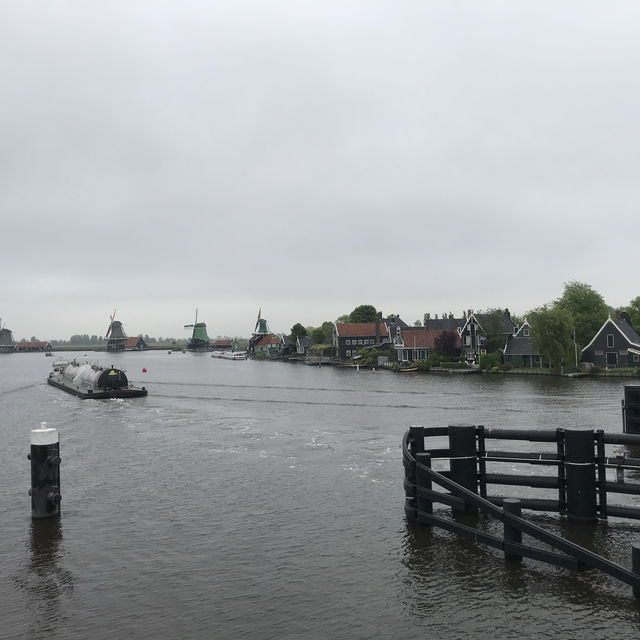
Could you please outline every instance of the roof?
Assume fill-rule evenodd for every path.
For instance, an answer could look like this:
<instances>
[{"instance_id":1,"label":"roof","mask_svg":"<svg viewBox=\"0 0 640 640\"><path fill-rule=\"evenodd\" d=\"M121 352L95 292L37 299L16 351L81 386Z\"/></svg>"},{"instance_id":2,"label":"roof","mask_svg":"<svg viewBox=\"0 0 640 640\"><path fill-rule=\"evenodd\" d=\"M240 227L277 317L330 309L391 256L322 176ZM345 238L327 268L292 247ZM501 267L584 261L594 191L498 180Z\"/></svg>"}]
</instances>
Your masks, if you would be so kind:
<instances>
[{"instance_id":1,"label":"roof","mask_svg":"<svg viewBox=\"0 0 640 640\"><path fill-rule=\"evenodd\" d=\"M130 347L134 347L141 341L144 343L143 337L138 336L136 337L127 338L124 342L124 344L125 348Z\"/></svg>"},{"instance_id":2,"label":"roof","mask_svg":"<svg viewBox=\"0 0 640 640\"><path fill-rule=\"evenodd\" d=\"M212 343L212 347L231 347L232 345L232 340L230 339L218 339L220 340L216 340Z\"/></svg>"},{"instance_id":3,"label":"roof","mask_svg":"<svg viewBox=\"0 0 640 640\"><path fill-rule=\"evenodd\" d=\"M401 334L404 346L404 348L425 348L434 349L436 339L447 331L455 334L455 347L461 347L461 338L457 331L449 329L434 329L414 328L402 329Z\"/></svg>"},{"instance_id":4,"label":"roof","mask_svg":"<svg viewBox=\"0 0 640 640\"><path fill-rule=\"evenodd\" d=\"M271 333L267 333L269 334L265 334L254 343L254 347L260 346L262 347L274 344L280 345L282 343L282 339L278 336Z\"/></svg>"},{"instance_id":5,"label":"roof","mask_svg":"<svg viewBox=\"0 0 640 640\"><path fill-rule=\"evenodd\" d=\"M513 336L507 340L504 351L504 355L516 356L523 355L539 355L539 351L533 346L533 337Z\"/></svg>"},{"instance_id":6,"label":"roof","mask_svg":"<svg viewBox=\"0 0 640 640\"><path fill-rule=\"evenodd\" d=\"M337 335L340 337L367 337L376 335L376 322L368 322L366 323L335 323ZM380 322L378 325L379 336L388 336L388 329L386 323Z\"/></svg>"},{"instance_id":7,"label":"roof","mask_svg":"<svg viewBox=\"0 0 640 640\"><path fill-rule=\"evenodd\" d=\"M35 348L46 348L50 344L45 341L22 341L15 344L18 349L30 348L34 349Z\"/></svg>"},{"instance_id":8,"label":"roof","mask_svg":"<svg viewBox=\"0 0 640 640\"><path fill-rule=\"evenodd\" d=\"M444 318L429 318L426 320L427 326L429 330L456 330L464 326L466 322L466 318L442 317Z\"/></svg>"},{"instance_id":9,"label":"roof","mask_svg":"<svg viewBox=\"0 0 640 640\"><path fill-rule=\"evenodd\" d=\"M596 333L592 339L582 350L583 352L590 347L593 343L600 335L608 324L612 324L632 346L640 347L640 335L624 318L608 318Z\"/></svg>"},{"instance_id":10,"label":"roof","mask_svg":"<svg viewBox=\"0 0 640 640\"><path fill-rule=\"evenodd\" d=\"M509 311L505 310L500 319L502 326L502 333L512 335L517 326L512 320ZM489 328L494 314L478 313L472 313L467 319L467 324L473 316L485 332L486 331L488 326Z\"/></svg>"},{"instance_id":11,"label":"roof","mask_svg":"<svg viewBox=\"0 0 640 640\"><path fill-rule=\"evenodd\" d=\"M633 326L624 319L620 318L621 319L611 319L612 322L629 342L634 344L640 347L640 334L633 327Z\"/></svg>"}]
</instances>

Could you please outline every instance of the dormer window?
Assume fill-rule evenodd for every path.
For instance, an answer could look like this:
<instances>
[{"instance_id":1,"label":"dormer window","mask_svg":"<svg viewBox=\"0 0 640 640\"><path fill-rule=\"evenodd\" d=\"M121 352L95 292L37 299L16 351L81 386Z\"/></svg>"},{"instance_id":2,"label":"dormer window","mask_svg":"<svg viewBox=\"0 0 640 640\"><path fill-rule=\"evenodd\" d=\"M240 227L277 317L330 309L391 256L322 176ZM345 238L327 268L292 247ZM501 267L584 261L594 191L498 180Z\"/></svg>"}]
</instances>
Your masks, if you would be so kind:
<instances>
[{"instance_id":1,"label":"dormer window","mask_svg":"<svg viewBox=\"0 0 640 640\"><path fill-rule=\"evenodd\" d=\"M524 337L529 337L530 335L530 331L528 327L526 327L523 329L523 333Z\"/></svg>"}]
</instances>

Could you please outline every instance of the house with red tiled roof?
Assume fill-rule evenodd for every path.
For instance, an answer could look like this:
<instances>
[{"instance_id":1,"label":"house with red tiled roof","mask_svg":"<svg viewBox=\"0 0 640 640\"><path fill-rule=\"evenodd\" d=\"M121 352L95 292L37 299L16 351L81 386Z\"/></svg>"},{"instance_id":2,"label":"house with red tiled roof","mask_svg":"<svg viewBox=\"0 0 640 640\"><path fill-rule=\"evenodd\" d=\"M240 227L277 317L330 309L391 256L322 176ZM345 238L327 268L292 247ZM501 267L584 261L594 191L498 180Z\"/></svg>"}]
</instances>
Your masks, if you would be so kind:
<instances>
[{"instance_id":1,"label":"house with red tiled roof","mask_svg":"<svg viewBox=\"0 0 640 640\"><path fill-rule=\"evenodd\" d=\"M429 356L437 351L437 346L438 340L442 338L445 333L450 335L452 353L445 355L451 355L455 357L460 355L462 344L461 338L458 332L454 330L442 329L428 329L424 327L412 327L402 328L398 327L395 334L392 337L397 356L398 362L413 362L426 360Z\"/></svg>"},{"instance_id":2,"label":"house with red tiled roof","mask_svg":"<svg viewBox=\"0 0 640 640\"><path fill-rule=\"evenodd\" d=\"M211 349L214 351L229 351L233 350L232 339L218 339L211 343Z\"/></svg>"},{"instance_id":3,"label":"house with red tiled roof","mask_svg":"<svg viewBox=\"0 0 640 640\"><path fill-rule=\"evenodd\" d=\"M147 344L141 336L128 338L124 341L124 351L136 351L145 350L149 348Z\"/></svg>"},{"instance_id":4,"label":"house with red tiled roof","mask_svg":"<svg viewBox=\"0 0 640 640\"><path fill-rule=\"evenodd\" d=\"M43 341L22 341L16 343L15 347L15 351L20 352L27 352L50 351L51 349L51 343Z\"/></svg>"},{"instance_id":5,"label":"house with red tiled roof","mask_svg":"<svg viewBox=\"0 0 640 640\"><path fill-rule=\"evenodd\" d=\"M281 354L284 346L284 342L282 337L272 333L267 333L265 334L254 335L250 343L250 354L252 357L259 356L264 356L273 357Z\"/></svg>"},{"instance_id":6,"label":"house with red tiled roof","mask_svg":"<svg viewBox=\"0 0 640 640\"><path fill-rule=\"evenodd\" d=\"M379 318L375 322L355 323L334 323L333 344L339 359L345 360L353 357L357 355L359 349L370 348L384 343L389 344L389 333L387 323Z\"/></svg>"}]
</instances>

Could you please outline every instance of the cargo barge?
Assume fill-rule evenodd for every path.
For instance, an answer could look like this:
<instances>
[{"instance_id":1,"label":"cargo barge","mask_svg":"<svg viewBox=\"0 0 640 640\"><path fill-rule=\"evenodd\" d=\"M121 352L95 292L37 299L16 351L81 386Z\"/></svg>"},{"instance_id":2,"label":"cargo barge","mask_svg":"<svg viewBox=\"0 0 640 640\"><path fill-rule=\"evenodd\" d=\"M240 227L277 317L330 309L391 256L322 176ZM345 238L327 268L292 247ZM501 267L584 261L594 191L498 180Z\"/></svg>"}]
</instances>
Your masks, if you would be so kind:
<instances>
[{"instance_id":1,"label":"cargo barge","mask_svg":"<svg viewBox=\"0 0 640 640\"><path fill-rule=\"evenodd\" d=\"M81 364L75 361L69 362L62 362L54 363L53 371L48 375L47 383L84 399L125 398L146 396L148 392L145 387L136 387L130 384L124 371L111 367L107 368L87 363Z\"/></svg>"}]
</instances>

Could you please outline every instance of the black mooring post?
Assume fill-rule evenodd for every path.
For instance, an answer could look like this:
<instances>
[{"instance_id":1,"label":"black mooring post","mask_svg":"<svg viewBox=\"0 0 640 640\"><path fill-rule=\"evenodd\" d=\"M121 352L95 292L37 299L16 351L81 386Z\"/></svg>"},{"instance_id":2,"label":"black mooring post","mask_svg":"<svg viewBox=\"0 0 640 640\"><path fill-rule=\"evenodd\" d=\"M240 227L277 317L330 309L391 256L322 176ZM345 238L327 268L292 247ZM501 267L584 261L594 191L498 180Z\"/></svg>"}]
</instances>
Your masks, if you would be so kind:
<instances>
[{"instance_id":1,"label":"black mooring post","mask_svg":"<svg viewBox=\"0 0 640 640\"><path fill-rule=\"evenodd\" d=\"M476 445L476 427L472 425L449 425L448 429L449 433L450 467L450 476L452 480L467 489L477 494L478 489ZM464 508L452 507L453 511L469 513L477 512L477 508L465 502Z\"/></svg>"},{"instance_id":2,"label":"black mooring post","mask_svg":"<svg viewBox=\"0 0 640 640\"><path fill-rule=\"evenodd\" d=\"M409 427L409 442L411 454L415 457L417 453L425 451L424 436L424 426L414 426Z\"/></svg>"},{"instance_id":3,"label":"black mooring post","mask_svg":"<svg viewBox=\"0 0 640 640\"><path fill-rule=\"evenodd\" d=\"M565 430L564 434L565 440L565 464L566 486L567 515L570 520L583 521L595 521L597 517L595 467L594 444L594 432L589 430Z\"/></svg>"},{"instance_id":4,"label":"black mooring post","mask_svg":"<svg viewBox=\"0 0 640 640\"><path fill-rule=\"evenodd\" d=\"M432 491L432 481L429 475L421 469L420 465L431 469L431 453L421 452L416 454L416 489L417 519L418 523L428 526L430 525L420 514L431 514L433 511L433 503L431 499L423 495L421 489L428 491Z\"/></svg>"},{"instance_id":5,"label":"black mooring post","mask_svg":"<svg viewBox=\"0 0 640 640\"><path fill-rule=\"evenodd\" d=\"M31 498L32 518L44 518L60 515L60 470L59 439L57 430L53 428L48 428L46 422L41 422L40 428L31 431L31 444L29 458L31 462L31 488L29 492Z\"/></svg>"},{"instance_id":6,"label":"black mooring post","mask_svg":"<svg viewBox=\"0 0 640 640\"><path fill-rule=\"evenodd\" d=\"M566 485L565 462L565 448L564 429L556 428L556 447L558 462L557 472L558 478L558 512L562 515L566 515Z\"/></svg>"},{"instance_id":7,"label":"black mooring post","mask_svg":"<svg viewBox=\"0 0 640 640\"><path fill-rule=\"evenodd\" d=\"M505 543L510 542L520 544L522 543L522 531L505 521L504 524L504 537ZM519 499L505 498L502 505L504 512L521 517L521 504ZM522 562L522 555L505 550L505 560L509 561Z\"/></svg>"}]
</instances>

